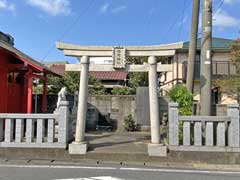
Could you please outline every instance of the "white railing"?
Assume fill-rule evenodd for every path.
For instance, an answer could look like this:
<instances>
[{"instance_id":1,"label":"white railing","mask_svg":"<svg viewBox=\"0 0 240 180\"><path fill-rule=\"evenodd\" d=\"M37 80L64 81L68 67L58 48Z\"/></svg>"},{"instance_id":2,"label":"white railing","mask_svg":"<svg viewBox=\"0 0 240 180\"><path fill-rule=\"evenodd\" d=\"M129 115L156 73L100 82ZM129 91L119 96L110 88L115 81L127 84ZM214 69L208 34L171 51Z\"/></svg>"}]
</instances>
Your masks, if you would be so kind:
<instances>
[{"instance_id":1,"label":"white railing","mask_svg":"<svg viewBox=\"0 0 240 180\"><path fill-rule=\"evenodd\" d=\"M178 104L174 103L169 103L169 150L192 151L206 151L229 152L240 152L240 134L239 111L239 105L228 105L227 116L178 116Z\"/></svg>"},{"instance_id":2,"label":"white railing","mask_svg":"<svg viewBox=\"0 0 240 180\"><path fill-rule=\"evenodd\" d=\"M16 114L0 113L0 147L12 147L33 148L66 148L68 141L68 120L69 116L68 109L68 102L62 101L60 104L59 108L55 114ZM56 137L55 133L55 127L56 122L58 125L58 133Z\"/></svg>"}]
</instances>

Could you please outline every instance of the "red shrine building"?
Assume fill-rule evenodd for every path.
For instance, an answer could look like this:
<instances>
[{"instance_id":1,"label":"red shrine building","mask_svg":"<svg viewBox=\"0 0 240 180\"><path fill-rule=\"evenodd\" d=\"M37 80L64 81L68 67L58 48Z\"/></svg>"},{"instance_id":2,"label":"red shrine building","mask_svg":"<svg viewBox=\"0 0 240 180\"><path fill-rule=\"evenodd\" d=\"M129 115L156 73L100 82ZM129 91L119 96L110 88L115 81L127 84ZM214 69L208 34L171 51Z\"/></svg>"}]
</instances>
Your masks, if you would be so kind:
<instances>
[{"instance_id":1,"label":"red shrine building","mask_svg":"<svg viewBox=\"0 0 240 180\"><path fill-rule=\"evenodd\" d=\"M43 91L42 101L42 105L41 109L43 113L46 112L47 96L47 75L50 74L57 75L48 68L15 48L14 45L14 39L9 35L0 32L0 113L32 113L32 109L33 79L39 79L42 84Z\"/></svg>"}]
</instances>

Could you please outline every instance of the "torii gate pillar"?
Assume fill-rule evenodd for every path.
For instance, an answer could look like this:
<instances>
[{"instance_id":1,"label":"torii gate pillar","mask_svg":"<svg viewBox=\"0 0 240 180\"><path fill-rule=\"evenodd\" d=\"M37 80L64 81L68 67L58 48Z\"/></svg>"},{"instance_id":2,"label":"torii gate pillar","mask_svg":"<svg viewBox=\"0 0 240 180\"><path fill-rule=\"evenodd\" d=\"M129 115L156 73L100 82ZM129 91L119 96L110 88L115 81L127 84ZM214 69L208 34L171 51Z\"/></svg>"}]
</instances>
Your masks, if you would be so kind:
<instances>
[{"instance_id":1,"label":"torii gate pillar","mask_svg":"<svg viewBox=\"0 0 240 180\"><path fill-rule=\"evenodd\" d=\"M89 57L87 56L83 56L81 59L81 67L82 69L80 75L79 95L78 100L77 120L76 126L76 130L75 141L71 144L69 146L69 150L70 154L86 154L87 150L87 143L85 140L85 128L87 112L88 89L88 83L89 63Z\"/></svg>"},{"instance_id":2,"label":"torii gate pillar","mask_svg":"<svg viewBox=\"0 0 240 180\"><path fill-rule=\"evenodd\" d=\"M157 62L156 57L152 56L151 55L148 59L148 62L150 66L149 69L149 95L150 111L150 115L151 133L151 143L154 144L159 144L160 142L160 133L159 108L157 85Z\"/></svg>"}]
</instances>

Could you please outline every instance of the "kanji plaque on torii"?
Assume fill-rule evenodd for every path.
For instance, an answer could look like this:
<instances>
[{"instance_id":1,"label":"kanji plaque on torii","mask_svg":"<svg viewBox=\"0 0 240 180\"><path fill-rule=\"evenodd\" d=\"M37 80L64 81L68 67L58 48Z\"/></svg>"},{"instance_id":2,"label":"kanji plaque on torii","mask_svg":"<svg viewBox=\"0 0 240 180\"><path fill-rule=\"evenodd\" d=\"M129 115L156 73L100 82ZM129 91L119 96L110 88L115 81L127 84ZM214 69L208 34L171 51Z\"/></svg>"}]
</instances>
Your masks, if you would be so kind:
<instances>
[{"instance_id":1,"label":"kanji plaque on torii","mask_svg":"<svg viewBox=\"0 0 240 180\"><path fill-rule=\"evenodd\" d=\"M154 156L162 156L166 154L166 147L161 145L160 144L160 121L159 114L158 91L157 72L171 72L173 68L172 65L157 63L157 57L168 56L174 56L177 49L181 49L184 43L178 43L162 45L148 46L122 46L118 47L106 46L84 46L69 44L61 43L57 43L56 45L58 49L62 50L66 56L71 56L76 57L80 59L81 64L66 64L66 71L81 71L80 80L78 104L78 109L75 141L69 145L69 150L70 154L85 154L87 150L87 142L85 142L85 126L87 109L88 89L88 72L91 71L118 71L118 70L130 72L149 72L149 95L150 113L151 135L151 144L148 145L148 151L149 155ZM90 57L113 57L113 65L100 65L90 64ZM131 64L127 64L125 61L126 58L131 56L136 57L148 57L148 64L136 65Z\"/></svg>"},{"instance_id":2,"label":"kanji plaque on torii","mask_svg":"<svg viewBox=\"0 0 240 180\"><path fill-rule=\"evenodd\" d=\"M117 69L121 69L126 67L125 66L126 60L125 61L126 55L126 49L123 47L114 47L113 50L113 67Z\"/></svg>"}]
</instances>

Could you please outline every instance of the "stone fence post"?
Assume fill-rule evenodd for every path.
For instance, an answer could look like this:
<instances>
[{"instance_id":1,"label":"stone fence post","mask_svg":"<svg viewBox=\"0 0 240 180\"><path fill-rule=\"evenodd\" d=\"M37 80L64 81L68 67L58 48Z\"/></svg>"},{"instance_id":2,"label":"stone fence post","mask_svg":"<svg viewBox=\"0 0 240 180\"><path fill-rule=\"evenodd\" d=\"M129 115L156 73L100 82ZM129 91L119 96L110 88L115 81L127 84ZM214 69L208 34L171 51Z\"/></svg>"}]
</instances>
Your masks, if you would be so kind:
<instances>
[{"instance_id":1,"label":"stone fence post","mask_svg":"<svg viewBox=\"0 0 240 180\"><path fill-rule=\"evenodd\" d=\"M178 125L178 104L176 103L169 103L168 108L169 108L168 110L168 114L169 130L169 145L176 146L180 145L179 144L179 140L178 136L179 132Z\"/></svg>"},{"instance_id":2,"label":"stone fence post","mask_svg":"<svg viewBox=\"0 0 240 180\"><path fill-rule=\"evenodd\" d=\"M237 104L233 104L235 105L228 105L227 108L227 116L231 117L231 121L229 126L228 141L228 145L231 147L240 147L240 131L239 114L239 105Z\"/></svg>"},{"instance_id":3,"label":"stone fence post","mask_svg":"<svg viewBox=\"0 0 240 180\"><path fill-rule=\"evenodd\" d=\"M68 143L68 132L69 116L69 102L67 101L60 101L58 112L59 114L59 119L58 136L58 142L61 143Z\"/></svg>"}]
</instances>

